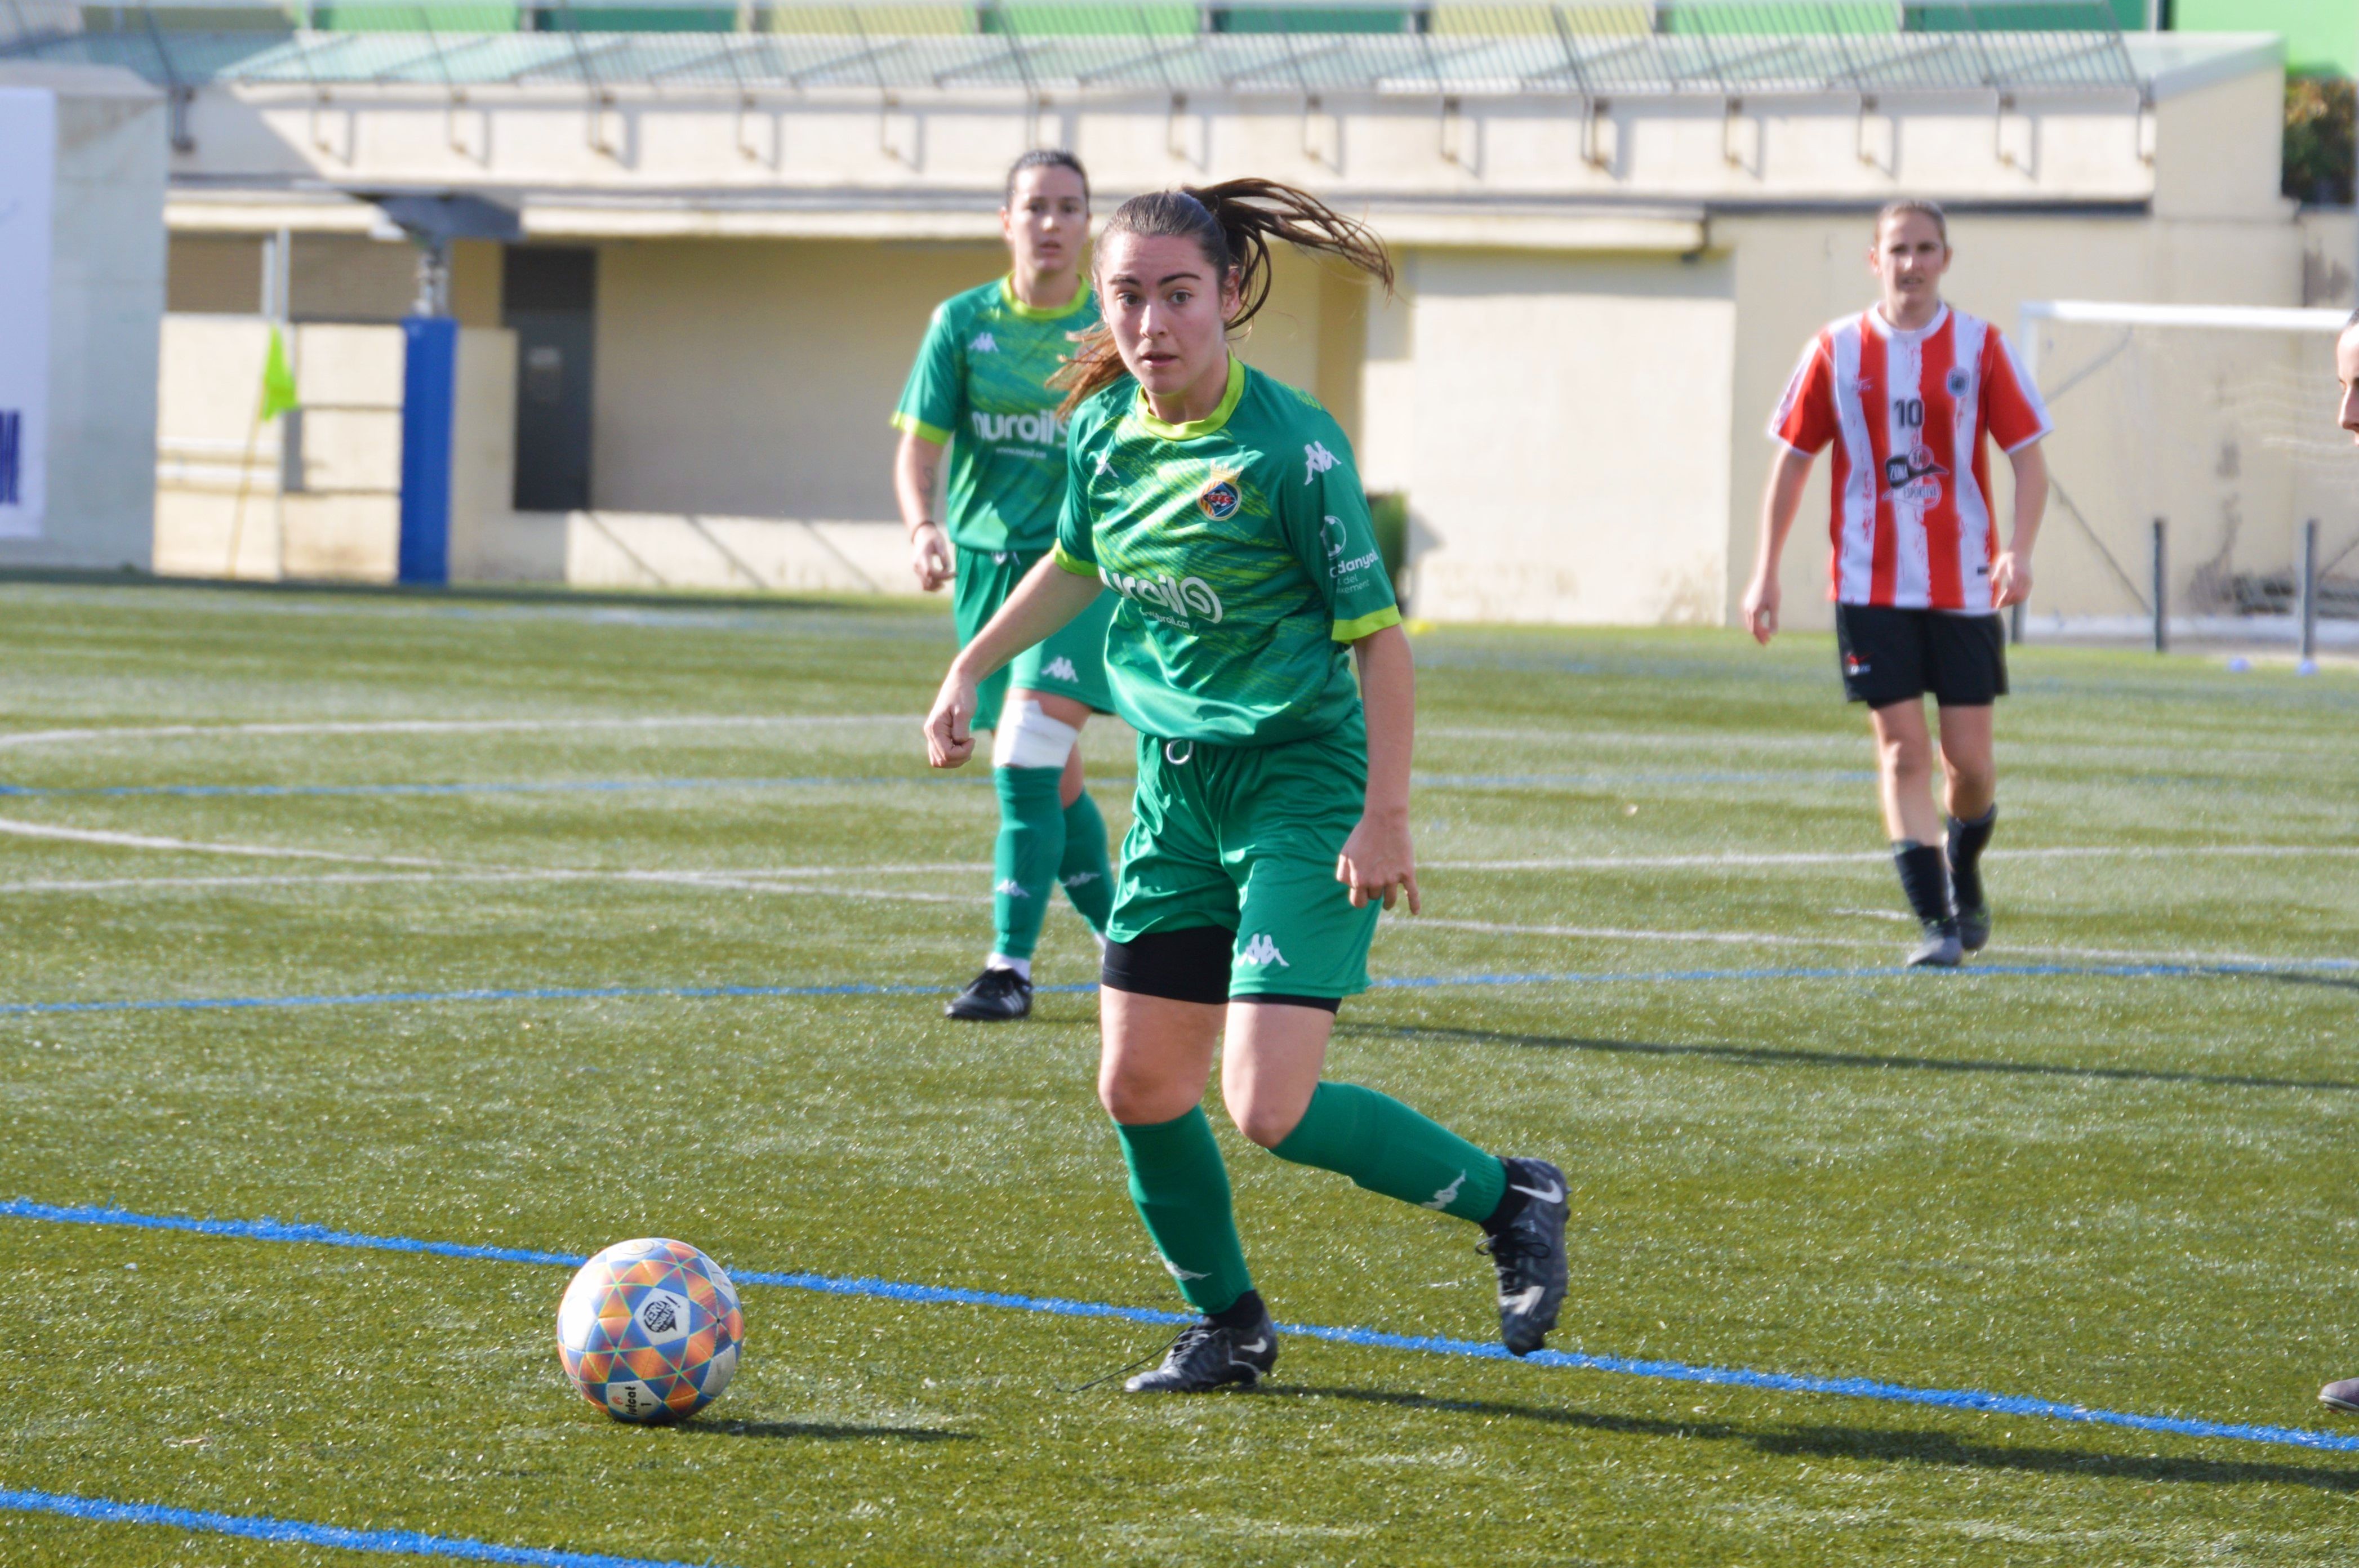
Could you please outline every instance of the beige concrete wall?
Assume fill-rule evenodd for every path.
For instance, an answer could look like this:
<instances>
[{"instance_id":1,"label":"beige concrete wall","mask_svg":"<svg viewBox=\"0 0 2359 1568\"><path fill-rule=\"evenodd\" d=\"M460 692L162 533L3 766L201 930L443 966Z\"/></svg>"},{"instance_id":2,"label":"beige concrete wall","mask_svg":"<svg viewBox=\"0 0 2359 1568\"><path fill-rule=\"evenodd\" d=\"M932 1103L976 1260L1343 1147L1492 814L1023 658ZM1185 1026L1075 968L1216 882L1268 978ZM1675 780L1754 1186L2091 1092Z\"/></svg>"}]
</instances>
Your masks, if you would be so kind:
<instances>
[{"instance_id":1,"label":"beige concrete wall","mask_svg":"<svg viewBox=\"0 0 2359 1568\"><path fill-rule=\"evenodd\" d=\"M2053 408L2060 430L2047 446L2052 471L2088 523L2086 530L2054 502L2035 558L2034 615L2103 618L2140 613L2104 559L2108 552L2142 585L2152 516L2171 517L2180 598L2207 564L2216 576L2243 552L2256 560L2279 549L2294 502L2277 477L2287 466L2245 448L2223 410L2237 387L2288 371L2303 351L2288 338L2180 335L2163 356L2159 339L2068 393ZM2303 236L2289 212L2270 206L2266 216L2239 220L2162 220L2126 215L1954 215L1951 232L1957 255L1945 290L1952 301L2017 334L2019 303L2027 299L2066 298L2288 306L2301 303ZM1870 235L1864 217L1716 218L1712 241L1733 256L1737 310L1725 615L1733 623L1755 551L1758 503L1773 451L1762 430L1806 341L1829 320L1866 308L1876 296L1864 259ZM1784 561L1785 624L1797 627L1828 626L1825 463L1818 464ZM2053 388L2120 334L2074 328L2049 330L2039 376ZM2004 517L2013 492L2006 461L1995 457L1994 481Z\"/></svg>"},{"instance_id":2,"label":"beige concrete wall","mask_svg":"<svg viewBox=\"0 0 2359 1568\"><path fill-rule=\"evenodd\" d=\"M1408 375L1388 367L1374 375L1397 402L1379 419L1372 386L1366 417L1372 436L1406 448L1383 456L1369 484L1405 479L1415 525L1414 610L1437 618L1604 623L1711 624L1723 603L1727 470L1722 435L1728 426L1735 310L1725 260L1426 251L1414 254Z\"/></svg>"},{"instance_id":3,"label":"beige concrete wall","mask_svg":"<svg viewBox=\"0 0 2359 1568\"><path fill-rule=\"evenodd\" d=\"M592 489L598 509L637 513L880 519L895 517L889 471L896 436L886 422L936 302L1004 271L1005 249L970 245L693 241L610 244L599 250Z\"/></svg>"},{"instance_id":4,"label":"beige concrete wall","mask_svg":"<svg viewBox=\"0 0 2359 1568\"><path fill-rule=\"evenodd\" d=\"M546 531L517 528L511 522L515 474L515 419L517 365L516 334L498 328L462 327L459 336L453 419L449 561L451 581L561 581L562 557L530 548Z\"/></svg>"}]
</instances>

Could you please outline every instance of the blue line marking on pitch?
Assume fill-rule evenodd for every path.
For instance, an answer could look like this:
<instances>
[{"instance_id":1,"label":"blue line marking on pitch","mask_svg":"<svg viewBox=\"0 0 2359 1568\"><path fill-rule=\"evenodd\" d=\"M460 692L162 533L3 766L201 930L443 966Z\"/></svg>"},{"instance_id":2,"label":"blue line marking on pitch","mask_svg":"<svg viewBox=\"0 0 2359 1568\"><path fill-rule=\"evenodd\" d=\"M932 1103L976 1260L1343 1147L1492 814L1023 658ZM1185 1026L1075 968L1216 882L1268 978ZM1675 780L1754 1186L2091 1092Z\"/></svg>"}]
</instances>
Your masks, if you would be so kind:
<instances>
[{"instance_id":1,"label":"blue line marking on pitch","mask_svg":"<svg viewBox=\"0 0 2359 1568\"><path fill-rule=\"evenodd\" d=\"M1956 983L1979 977L2195 978L2359 969L2359 959L2291 959L2276 963L2101 964L2028 964L1975 965L1948 972L1896 965L1860 967L1808 966L1609 972L1543 972L1386 977L1371 981L1372 990L1623 984L1683 984L1731 981L1906 978L1917 983ZM442 1003L646 999L801 998L842 996L929 996L948 994L956 988L931 985L854 982L839 984L479 988L447 991L397 991L309 995L0 1003L0 1017L95 1013L272 1009ZM1036 986L1039 994L1085 994L1097 990L1093 982Z\"/></svg>"},{"instance_id":2,"label":"blue line marking on pitch","mask_svg":"<svg viewBox=\"0 0 2359 1568\"><path fill-rule=\"evenodd\" d=\"M191 1531L372 1553L439 1557L543 1568L690 1568L685 1564L602 1554L516 1547L410 1530L358 1530L257 1516L243 1516L28 1490L0 1489L0 1510L40 1513L105 1523L157 1525Z\"/></svg>"},{"instance_id":3,"label":"blue line marking on pitch","mask_svg":"<svg viewBox=\"0 0 2359 1568\"><path fill-rule=\"evenodd\" d=\"M951 778L919 776L788 776L782 777L433 783L379 783L336 785L176 785L45 788L0 784L0 798L34 799L167 797L171 798L247 798L451 796L549 793L611 793L651 790L758 789L894 785L989 785L988 775Z\"/></svg>"},{"instance_id":4,"label":"blue line marking on pitch","mask_svg":"<svg viewBox=\"0 0 2359 1568\"><path fill-rule=\"evenodd\" d=\"M1827 1377L1543 1349L1521 1359L1528 1364L1672 1381L1813 1394L2049 1419L2179 1435L2359 1453L2359 1434L2125 1412L1980 1390L1920 1388L1861 1377ZM54 1205L20 1199L0 1202L0 1216L63 1224L115 1226L578 1269L586 1255L383 1236L268 1219L244 1221L147 1214L114 1208ZM967 1305L1169 1325L1195 1321L1192 1315L1161 1310L860 1278L732 1269L737 1283L925 1304ZM1501 1345L1437 1336L1402 1335L1371 1329L1280 1323L1281 1333L1356 1346L1493 1360L1515 1360ZM604 1563L614 1560L553 1557L495 1561Z\"/></svg>"}]
</instances>

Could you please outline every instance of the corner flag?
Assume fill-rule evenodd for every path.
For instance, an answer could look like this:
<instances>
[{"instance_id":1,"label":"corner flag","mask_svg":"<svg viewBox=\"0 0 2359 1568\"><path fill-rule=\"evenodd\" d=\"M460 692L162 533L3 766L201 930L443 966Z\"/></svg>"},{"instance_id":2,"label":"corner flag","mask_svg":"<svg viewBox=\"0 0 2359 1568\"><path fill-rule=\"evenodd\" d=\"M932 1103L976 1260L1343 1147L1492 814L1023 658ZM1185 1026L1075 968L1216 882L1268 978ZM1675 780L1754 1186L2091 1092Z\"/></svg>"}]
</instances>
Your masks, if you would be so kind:
<instances>
[{"instance_id":1,"label":"corner flag","mask_svg":"<svg viewBox=\"0 0 2359 1568\"><path fill-rule=\"evenodd\" d=\"M271 328L263 379L262 394L258 419L267 420L296 408L299 400L296 380L287 356L282 332L275 323Z\"/></svg>"}]
</instances>

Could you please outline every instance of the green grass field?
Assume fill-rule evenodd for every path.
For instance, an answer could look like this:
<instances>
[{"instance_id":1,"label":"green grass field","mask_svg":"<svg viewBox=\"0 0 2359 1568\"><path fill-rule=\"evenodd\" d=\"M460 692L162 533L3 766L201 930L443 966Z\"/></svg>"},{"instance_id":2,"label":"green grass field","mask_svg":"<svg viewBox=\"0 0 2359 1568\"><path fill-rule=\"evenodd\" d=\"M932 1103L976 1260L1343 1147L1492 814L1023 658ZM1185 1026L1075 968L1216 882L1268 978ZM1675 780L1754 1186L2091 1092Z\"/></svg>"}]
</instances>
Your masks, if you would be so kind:
<instances>
[{"instance_id":1,"label":"green grass field","mask_svg":"<svg viewBox=\"0 0 2359 1568\"><path fill-rule=\"evenodd\" d=\"M436 598L0 584L1 1197L576 1253L650 1232L690 1239L735 1269L813 1271L1162 1309L1178 1305L1125 1201L1116 1145L1093 1098L1093 997L1050 993L1025 1026L951 1026L936 994L463 999L451 992L958 984L988 941L988 778L929 776L916 726L950 647L947 616L897 607ZM1841 703L1827 640L1796 636L1764 653L1733 634L1447 629L1422 635L1418 830L1428 914L1385 924L1373 967L1400 980L1345 1007L1331 1072L1399 1094L1493 1148L1556 1158L1575 1188L1573 1287L1554 1345L1600 1355L1982 1390L2216 1421L2329 1429L2313 1391L2359 1362L2359 681L2125 653L2022 649L2001 721L2004 820L1990 870L1999 932L1977 975L1893 974L1904 941L1858 714ZM1068 1389L1160 1345L1150 1323L750 1287L746 1361L724 1400L679 1429L626 1429L570 1394L550 1338L564 1268L0 1216L10 1251L0 1488L668 1562L778 1563L2317 1564L2353 1560L2359 1454L1293 1339L1264 1390L1176 1402ZM1495 1335L1487 1264L1468 1228L1267 1158L1226 1132L1249 1257L1281 1320L1475 1340ZM19 1511L0 1513L0 1560L12 1564L340 1563L349 1552ZM428 995L429 999L196 1009L34 1010L29 1003ZM1125 822L1128 736L1103 723L1085 744L1108 816ZM1093 977L1085 928L1060 909L1044 938L1044 984Z\"/></svg>"}]
</instances>

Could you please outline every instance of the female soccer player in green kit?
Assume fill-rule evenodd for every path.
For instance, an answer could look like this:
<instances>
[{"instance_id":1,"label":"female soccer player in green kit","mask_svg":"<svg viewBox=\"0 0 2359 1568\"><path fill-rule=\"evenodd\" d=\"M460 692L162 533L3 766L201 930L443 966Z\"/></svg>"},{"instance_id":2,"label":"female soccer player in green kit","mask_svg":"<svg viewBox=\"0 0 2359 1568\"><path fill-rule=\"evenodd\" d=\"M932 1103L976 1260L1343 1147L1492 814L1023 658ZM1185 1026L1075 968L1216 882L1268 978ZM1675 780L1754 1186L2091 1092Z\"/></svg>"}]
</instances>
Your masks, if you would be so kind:
<instances>
[{"instance_id":1,"label":"female soccer player in green kit","mask_svg":"<svg viewBox=\"0 0 2359 1568\"><path fill-rule=\"evenodd\" d=\"M1087 175L1071 153L1047 148L1025 153L1009 170L1000 221L1014 263L1006 277L952 297L938 307L892 421L902 433L894 474L918 583L929 593L952 582L955 625L962 641L972 638L1053 543L1064 487L1064 424L1047 380L1068 358L1075 333L1097 325L1098 310L1080 272L1089 218ZM985 686L973 724L995 730L994 775L1002 813L995 856L993 946L983 971L946 1009L951 1018L982 1020L1020 1019L1030 1012L1030 964L1049 900L1059 885L1101 938L1114 898L1104 821L1084 789L1077 737L1090 713L1112 711L1103 663L1103 636L1114 597L1105 593L1061 631L1021 657ZM936 481L948 445L947 534L932 518Z\"/></svg>"},{"instance_id":2,"label":"female soccer player in green kit","mask_svg":"<svg viewBox=\"0 0 2359 1568\"><path fill-rule=\"evenodd\" d=\"M931 762L954 768L971 754L981 685L996 669L1089 609L1103 583L1120 595L1105 647L1116 711L1139 732L1137 789L1103 975L1100 1099L1116 1125L1136 1209L1182 1294L1201 1315L1131 1391L1195 1391L1256 1380L1274 1364L1277 1335L1242 1257L1223 1159L1201 1099L1223 1031L1223 1100L1245 1137L1288 1160L1341 1172L1364 1188L1483 1225L1497 1270L1503 1340L1518 1356L1540 1346L1566 1290L1564 1181L1553 1164L1495 1157L1387 1095L1320 1076L1339 1001L1361 991L1379 906L1419 907L1408 819L1413 715L1413 663L1344 433L1316 401L1234 359L1227 340L1266 299L1273 238L1355 266L1390 285L1390 260L1366 230L1288 186L1245 180L1136 197L1117 210L1100 240L1094 272L1105 319L1061 379L1072 387L1068 486L1056 549L953 661L927 724Z\"/></svg>"}]
</instances>

